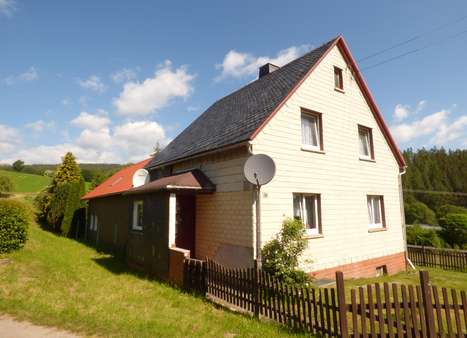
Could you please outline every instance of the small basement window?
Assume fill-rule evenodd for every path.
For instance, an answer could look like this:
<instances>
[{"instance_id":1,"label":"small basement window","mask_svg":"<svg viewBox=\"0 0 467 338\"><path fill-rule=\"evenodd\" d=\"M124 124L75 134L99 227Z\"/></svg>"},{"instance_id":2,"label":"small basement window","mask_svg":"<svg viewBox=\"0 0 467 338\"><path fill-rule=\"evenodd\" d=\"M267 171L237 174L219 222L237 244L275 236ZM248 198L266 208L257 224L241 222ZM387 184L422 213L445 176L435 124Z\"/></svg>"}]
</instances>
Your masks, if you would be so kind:
<instances>
[{"instance_id":1,"label":"small basement window","mask_svg":"<svg viewBox=\"0 0 467 338\"><path fill-rule=\"evenodd\" d=\"M321 151L323 150L322 133L322 121L321 114L308 111L302 109L301 120L301 138L302 148L306 150L314 150Z\"/></svg>"},{"instance_id":2,"label":"small basement window","mask_svg":"<svg viewBox=\"0 0 467 338\"><path fill-rule=\"evenodd\" d=\"M133 204L133 216L132 229L135 230L143 230L143 201L139 200L140 201L134 201Z\"/></svg>"},{"instance_id":3,"label":"small basement window","mask_svg":"<svg viewBox=\"0 0 467 338\"><path fill-rule=\"evenodd\" d=\"M369 216L369 229L385 228L385 224L384 205L383 196L375 195L367 195L367 204Z\"/></svg>"},{"instance_id":4,"label":"small basement window","mask_svg":"<svg viewBox=\"0 0 467 338\"><path fill-rule=\"evenodd\" d=\"M305 226L307 234L316 235L321 233L321 225L320 194L294 194L293 197L294 219L301 219Z\"/></svg>"},{"instance_id":5,"label":"small basement window","mask_svg":"<svg viewBox=\"0 0 467 338\"><path fill-rule=\"evenodd\" d=\"M381 277L387 275L387 266L385 265L380 266L376 267L376 277Z\"/></svg>"},{"instance_id":6,"label":"small basement window","mask_svg":"<svg viewBox=\"0 0 467 338\"><path fill-rule=\"evenodd\" d=\"M374 150L372 132L371 128L366 127L359 125L358 124L359 144L359 155L360 159L369 160L374 160Z\"/></svg>"},{"instance_id":7,"label":"small basement window","mask_svg":"<svg viewBox=\"0 0 467 338\"><path fill-rule=\"evenodd\" d=\"M343 73L342 69L335 66L334 69L334 75L335 89L342 91L344 90L343 79Z\"/></svg>"}]
</instances>

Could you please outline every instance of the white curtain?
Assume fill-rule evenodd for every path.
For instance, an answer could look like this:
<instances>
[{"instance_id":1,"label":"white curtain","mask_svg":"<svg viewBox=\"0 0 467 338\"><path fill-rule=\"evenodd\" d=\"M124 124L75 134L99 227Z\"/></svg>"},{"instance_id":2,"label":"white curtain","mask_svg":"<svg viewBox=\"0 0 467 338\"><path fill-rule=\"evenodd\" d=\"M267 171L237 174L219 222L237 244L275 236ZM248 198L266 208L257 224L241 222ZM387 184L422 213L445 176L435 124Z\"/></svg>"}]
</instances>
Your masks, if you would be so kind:
<instances>
[{"instance_id":1,"label":"white curtain","mask_svg":"<svg viewBox=\"0 0 467 338\"><path fill-rule=\"evenodd\" d=\"M361 131L359 132L360 142L360 154L364 156L370 156L370 147L369 136L368 131Z\"/></svg>"},{"instance_id":2,"label":"white curtain","mask_svg":"<svg viewBox=\"0 0 467 338\"><path fill-rule=\"evenodd\" d=\"M317 117L315 116L303 116L302 114L302 121L301 119L302 129L302 144L316 146L318 146L319 133L318 130L318 124Z\"/></svg>"}]
</instances>

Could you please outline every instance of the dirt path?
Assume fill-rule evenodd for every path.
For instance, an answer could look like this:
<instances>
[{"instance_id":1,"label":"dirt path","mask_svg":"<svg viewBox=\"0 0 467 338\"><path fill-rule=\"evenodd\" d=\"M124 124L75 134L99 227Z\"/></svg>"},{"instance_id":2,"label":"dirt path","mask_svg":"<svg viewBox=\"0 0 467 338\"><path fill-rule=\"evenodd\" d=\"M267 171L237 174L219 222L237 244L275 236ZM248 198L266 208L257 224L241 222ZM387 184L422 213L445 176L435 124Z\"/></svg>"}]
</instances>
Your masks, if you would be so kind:
<instances>
[{"instance_id":1,"label":"dirt path","mask_svg":"<svg viewBox=\"0 0 467 338\"><path fill-rule=\"evenodd\" d=\"M80 337L69 332L53 328L35 325L28 322L23 321L19 321L9 316L4 315L0 315L0 338L43 338L47 337L54 338L75 338Z\"/></svg>"}]
</instances>

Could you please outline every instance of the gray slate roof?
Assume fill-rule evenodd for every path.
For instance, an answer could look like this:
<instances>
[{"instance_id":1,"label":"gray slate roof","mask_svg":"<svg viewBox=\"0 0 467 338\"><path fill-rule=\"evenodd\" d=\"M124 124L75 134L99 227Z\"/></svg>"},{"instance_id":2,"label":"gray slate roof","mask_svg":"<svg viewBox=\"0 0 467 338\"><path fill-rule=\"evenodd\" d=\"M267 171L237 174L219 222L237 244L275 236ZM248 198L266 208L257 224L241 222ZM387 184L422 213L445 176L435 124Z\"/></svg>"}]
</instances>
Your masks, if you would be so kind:
<instances>
[{"instance_id":1,"label":"gray slate roof","mask_svg":"<svg viewBox=\"0 0 467 338\"><path fill-rule=\"evenodd\" d=\"M315 49L275 71L262 77L219 100L210 107L184 130L145 167L150 168L198 154L249 140L252 135L261 125L297 84L315 64L333 43L337 39L334 39Z\"/></svg>"}]
</instances>

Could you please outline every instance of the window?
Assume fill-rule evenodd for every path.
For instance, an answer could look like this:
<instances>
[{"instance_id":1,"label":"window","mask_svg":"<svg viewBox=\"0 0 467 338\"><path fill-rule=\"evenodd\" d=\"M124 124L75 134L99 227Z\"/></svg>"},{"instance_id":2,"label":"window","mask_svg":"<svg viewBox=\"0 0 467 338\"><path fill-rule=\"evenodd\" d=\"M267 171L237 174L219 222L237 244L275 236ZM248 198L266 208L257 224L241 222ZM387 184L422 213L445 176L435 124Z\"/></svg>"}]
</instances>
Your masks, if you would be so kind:
<instances>
[{"instance_id":1,"label":"window","mask_svg":"<svg viewBox=\"0 0 467 338\"><path fill-rule=\"evenodd\" d=\"M97 226L98 220L96 215L90 215L90 230L93 231L97 231Z\"/></svg>"},{"instance_id":2,"label":"window","mask_svg":"<svg viewBox=\"0 0 467 338\"><path fill-rule=\"evenodd\" d=\"M305 224L306 230L308 234L317 234L321 233L321 222L320 199L320 195L316 194L294 194L293 197L294 219L300 219Z\"/></svg>"},{"instance_id":3,"label":"window","mask_svg":"<svg viewBox=\"0 0 467 338\"><path fill-rule=\"evenodd\" d=\"M381 277L387 275L387 266L385 265L380 266L376 267L376 277Z\"/></svg>"},{"instance_id":4,"label":"window","mask_svg":"<svg viewBox=\"0 0 467 338\"><path fill-rule=\"evenodd\" d=\"M343 80L342 69L338 68L339 67L334 67L334 76L335 88L342 91L344 88L343 84Z\"/></svg>"},{"instance_id":5,"label":"window","mask_svg":"<svg viewBox=\"0 0 467 338\"><path fill-rule=\"evenodd\" d=\"M358 126L359 140L359 154L361 159L367 159L374 160L374 152L373 145L372 130L369 128L360 125Z\"/></svg>"},{"instance_id":6,"label":"window","mask_svg":"<svg viewBox=\"0 0 467 338\"><path fill-rule=\"evenodd\" d=\"M302 148L306 149L315 150L321 151L323 149L322 144L322 125L321 114L305 111L307 112L302 111L301 120L302 146Z\"/></svg>"},{"instance_id":7,"label":"window","mask_svg":"<svg viewBox=\"0 0 467 338\"><path fill-rule=\"evenodd\" d=\"M368 195L367 198L367 202L369 217L369 229L380 228L384 228L385 226L384 205L383 196Z\"/></svg>"},{"instance_id":8,"label":"window","mask_svg":"<svg viewBox=\"0 0 467 338\"><path fill-rule=\"evenodd\" d=\"M133 204L133 218L132 229L135 230L142 230L143 228L143 201L134 201Z\"/></svg>"}]
</instances>

